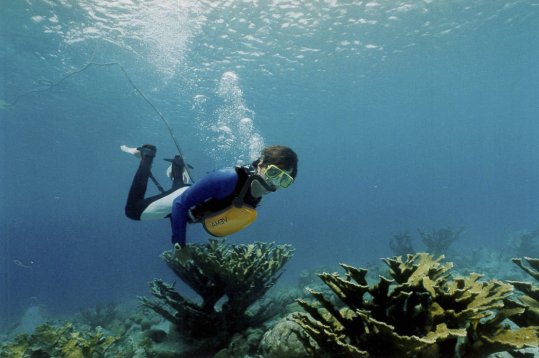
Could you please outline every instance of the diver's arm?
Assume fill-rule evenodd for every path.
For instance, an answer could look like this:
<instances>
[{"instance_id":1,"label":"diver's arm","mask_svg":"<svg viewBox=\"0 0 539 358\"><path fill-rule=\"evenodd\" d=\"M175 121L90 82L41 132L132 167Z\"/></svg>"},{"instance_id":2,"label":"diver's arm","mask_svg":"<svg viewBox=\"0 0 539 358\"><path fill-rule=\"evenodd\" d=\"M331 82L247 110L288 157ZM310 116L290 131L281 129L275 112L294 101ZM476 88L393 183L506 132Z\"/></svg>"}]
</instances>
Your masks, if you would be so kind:
<instances>
[{"instance_id":1,"label":"diver's arm","mask_svg":"<svg viewBox=\"0 0 539 358\"><path fill-rule=\"evenodd\" d=\"M219 199L224 199L232 194L238 182L238 176L234 168L228 168L212 172L198 181L173 201L171 217L172 223L172 244L178 243L183 247L186 243L186 227L188 220L188 213L190 208L199 205L212 198Z\"/></svg>"}]
</instances>

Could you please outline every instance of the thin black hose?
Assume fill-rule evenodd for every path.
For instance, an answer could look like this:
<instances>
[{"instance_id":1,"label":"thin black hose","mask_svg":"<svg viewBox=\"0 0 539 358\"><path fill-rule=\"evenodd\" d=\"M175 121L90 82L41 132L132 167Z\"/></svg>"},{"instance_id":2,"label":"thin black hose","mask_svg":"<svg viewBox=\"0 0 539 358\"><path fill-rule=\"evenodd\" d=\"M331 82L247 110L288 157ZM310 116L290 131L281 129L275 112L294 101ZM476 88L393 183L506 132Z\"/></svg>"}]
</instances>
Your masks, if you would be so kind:
<instances>
[{"instance_id":1,"label":"thin black hose","mask_svg":"<svg viewBox=\"0 0 539 358\"><path fill-rule=\"evenodd\" d=\"M15 106L20 99L29 95L49 90L59 85L64 81L69 78L84 71L92 66L118 66L129 83L132 87L159 116L165 125L178 151L179 155L183 157L182 151L173 133L173 131L168 121L162 113L158 109L144 94L134 83L122 65L117 62L99 63L93 62L89 62L80 69L70 73L63 77L59 81L44 83L47 86L44 88L32 90L18 96L15 99L10 105ZM185 165L189 175L189 166Z\"/></svg>"}]
</instances>

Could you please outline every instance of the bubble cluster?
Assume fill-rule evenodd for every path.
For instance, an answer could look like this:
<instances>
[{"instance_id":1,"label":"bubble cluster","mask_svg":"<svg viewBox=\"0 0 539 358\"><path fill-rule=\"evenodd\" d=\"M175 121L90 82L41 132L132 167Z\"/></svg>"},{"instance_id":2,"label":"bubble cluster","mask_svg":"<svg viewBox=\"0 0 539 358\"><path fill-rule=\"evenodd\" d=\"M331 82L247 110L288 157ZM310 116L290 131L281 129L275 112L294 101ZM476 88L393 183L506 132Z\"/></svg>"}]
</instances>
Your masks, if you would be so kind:
<instances>
[{"instance_id":1,"label":"bubble cluster","mask_svg":"<svg viewBox=\"0 0 539 358\"><path fill-rule=\"evenodd\" d=\"M216 102L215 107L211 109L208 99L203 95L196 95L193 99L193 109L196 114L200 138L209 145L204 146L215 161L229 163L235 159L235 164L245 164L257 158L264 145L263 138L256 128L254 122L255 113L246 105L237 74L231 71L223 73L215 88Z\"/></svg>"}]
</instances>

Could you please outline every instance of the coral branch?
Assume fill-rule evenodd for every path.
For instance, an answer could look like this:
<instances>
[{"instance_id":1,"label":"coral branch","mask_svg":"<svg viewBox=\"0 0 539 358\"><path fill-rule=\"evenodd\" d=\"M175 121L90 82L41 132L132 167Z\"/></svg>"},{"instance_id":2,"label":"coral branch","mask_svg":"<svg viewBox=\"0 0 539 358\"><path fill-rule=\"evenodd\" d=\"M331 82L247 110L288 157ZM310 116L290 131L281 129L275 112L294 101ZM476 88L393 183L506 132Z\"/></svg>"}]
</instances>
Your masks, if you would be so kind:
<instances>
[{"instance_id":1,"label":"coral branch","mask_svg":"<svg viewBox=\"0 0 539 358\"><path fill-rule=\"evenodd\" d=\"M421 356L481 356L495 352L539 346L539 332L537 326L525 326L514 330L506 325L505 321L523 314L526 310L523 305L505 306L506 302L513 292L513 286L496 280L481 282L481 275L475 274L462 278L450 279L451 263L441 264L442 256L436 259L424 252L406 257L397 257L383 260L388 265L391 279L380 277L378 284L370 286L364 282L366 271L342 264L347 273L345 278L338 275L324 273L319 275L329 288L346 305L340 309L320 292L311 291L318 304L299 301L306 313L296 313L292 318L320 347L320 354L349 357L362 356L386 356L390 357Z\"/></svg>"},{"instance_id":2,"label":"coral branch","mask_svg":"<svg viewBox=\"0 0 539 358\"><path fill-rule=\"evenodd\" d=\"M450 245L458 239L464 230L464 226L456 230L449 227L427 232L425 232L419 229L418 230L419 234L420 233L423 244L426 246L428 252L435 255L447 254Z\"/></svg>"}]
</instances>

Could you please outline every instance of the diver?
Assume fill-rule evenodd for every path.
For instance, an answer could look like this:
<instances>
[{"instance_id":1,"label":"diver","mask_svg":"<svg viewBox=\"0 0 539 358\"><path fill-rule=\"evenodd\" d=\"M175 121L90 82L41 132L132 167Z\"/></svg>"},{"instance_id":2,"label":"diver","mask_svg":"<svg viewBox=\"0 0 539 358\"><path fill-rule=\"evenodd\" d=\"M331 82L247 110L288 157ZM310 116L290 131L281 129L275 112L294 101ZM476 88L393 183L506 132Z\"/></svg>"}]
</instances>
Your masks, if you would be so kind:
<instances>
[{"instance_id":1,"label":"diver","mask_svg":"<svg viewBox=\"0 0 539 358\"><path fill-rule=\"evenodd\" d=\"M252 223L256 218L256 208L263 196L280 188L288 188L294 181L297 174L298 159L296 153L288 147L279 145L263 148L260 157L248 166L239 166L217 170L208 174L197 182L192 181L186 164L181 156L177 155L172 159L164 159L171 162L166 174L173 180L171 189L164 191L156 181L151 172L152 163L157 151L155 146L147 144L137 148L121 146L121 150L140 158L140 163L129 192L124 212L128 218L135 220L147 220L171 218L172 240L176 256L185 261L189 254L186 237L186 224L191 223L201 223L210 235L220 237L229 235L241 230ZM161 194L145 198L149 178L153 180L161 191Z\"/></svg>"}]
</instances>

